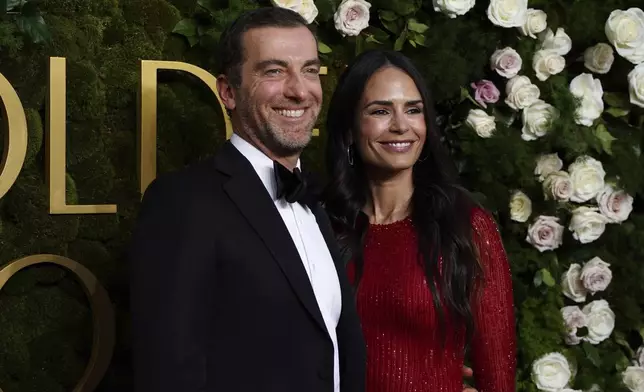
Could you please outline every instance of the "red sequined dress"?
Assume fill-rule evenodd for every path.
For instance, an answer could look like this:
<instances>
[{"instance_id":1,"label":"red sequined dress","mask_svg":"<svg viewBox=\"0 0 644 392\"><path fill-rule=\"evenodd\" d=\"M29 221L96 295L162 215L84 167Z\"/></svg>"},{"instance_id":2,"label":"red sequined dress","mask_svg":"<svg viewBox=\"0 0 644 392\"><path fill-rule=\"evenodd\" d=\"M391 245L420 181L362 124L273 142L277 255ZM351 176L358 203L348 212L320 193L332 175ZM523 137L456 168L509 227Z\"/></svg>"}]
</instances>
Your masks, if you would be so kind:
<instances>
[{"instance_id":1,"label":"red sequined dress","mask_svg":"<svg viewBox=\"0 0 644 392\"><path fill-rule=\"evenodd\" d=\"M417 258L417 236L410 218L402 221L383 225L370 225L365 240L363 273L357 295L357 303L367 347L366 392L462 392L463 386L462 367L464 363L465 332L462 326L451 325L447 319L445 346L441 347L438 321L430 291L425 282L424 270ZM480 299L473 306L476 328L471 347L470 359L476 380L476 387L479 392L515 392L516 349L511 275L509 266L496 224L491 217L481 210L475 209L472 214L475 243L478 247L485 276L485 284ZM354 265L350 263L347 269L351 280L354 276Z\"/></svg>"}]
</instances>

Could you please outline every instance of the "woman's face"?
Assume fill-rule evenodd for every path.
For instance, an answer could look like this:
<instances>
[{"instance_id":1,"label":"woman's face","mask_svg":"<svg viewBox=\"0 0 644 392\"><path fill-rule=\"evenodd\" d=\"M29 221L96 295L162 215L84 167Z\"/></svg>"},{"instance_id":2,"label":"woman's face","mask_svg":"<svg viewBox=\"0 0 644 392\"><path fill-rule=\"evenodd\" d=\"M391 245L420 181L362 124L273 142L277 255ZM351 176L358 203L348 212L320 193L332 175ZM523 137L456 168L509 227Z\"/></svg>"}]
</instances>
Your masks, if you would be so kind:
<instances>
[{"instance_id":1,"label":"woman's face","mask_svg":"<svg viewBox=\"0 0 644 392\"><path fill-rule=\"evenodd\" d=\"M368 81L358 107L358 131L355 137L357 151L366 167L370 171L393 173L411 169L419 157L426 139L426 126L421 96L413 80L406 73L395 67L386 67L376 72Z\"/></svg>"}]
</instances>

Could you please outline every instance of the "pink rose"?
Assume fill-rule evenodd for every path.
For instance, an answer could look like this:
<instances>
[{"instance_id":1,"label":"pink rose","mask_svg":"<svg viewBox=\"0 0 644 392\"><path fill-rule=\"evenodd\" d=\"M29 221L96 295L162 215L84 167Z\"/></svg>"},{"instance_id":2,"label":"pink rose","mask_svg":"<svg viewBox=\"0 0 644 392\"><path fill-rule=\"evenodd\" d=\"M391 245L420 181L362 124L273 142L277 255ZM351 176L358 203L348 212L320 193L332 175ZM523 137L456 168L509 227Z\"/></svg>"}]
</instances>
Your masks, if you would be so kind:
<instances>
[{"instance_id":1,"label":"pink rose","mask_svg":"<svg viewBox=\"0 0 644 392\"><path fill-rule=\"evenodd\" d=\"M474 99L482 106L487 109L486 103L495 103L499 100L500 92L494 84L494 83L488 80L483 79L478 82L470 84L475 91L475 95Z\"/></svg>"}]
</instances>

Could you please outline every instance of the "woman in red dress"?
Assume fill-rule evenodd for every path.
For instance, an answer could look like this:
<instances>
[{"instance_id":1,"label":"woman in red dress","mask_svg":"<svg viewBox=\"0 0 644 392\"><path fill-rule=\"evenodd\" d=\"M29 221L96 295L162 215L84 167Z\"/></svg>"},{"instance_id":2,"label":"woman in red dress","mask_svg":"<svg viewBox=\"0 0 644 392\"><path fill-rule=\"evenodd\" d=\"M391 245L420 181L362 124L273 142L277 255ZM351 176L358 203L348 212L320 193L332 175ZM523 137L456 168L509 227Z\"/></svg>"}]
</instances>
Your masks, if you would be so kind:
<instances>
[{"instance_id":1,"label":"woman in red dress","mask_svg":"<svg viewBox=\"0 0 644 392\"><path fill-rule=\"evenodd\" d=\"M360 55L341 76L330 104L327 123L327 161L330 184L325 195L325 205L341 244L349 254L348 271L356 289L356 298L367 347L367 392L460 392L463 387L462 371L466 356L470 358L478 392L515 392L515 327L510 269L497 227L492 217L480 207L459 183L455 166L441 144L429 92L421 75L408 58L396 52L370 51Z\"/></svg>"}]
</instances>

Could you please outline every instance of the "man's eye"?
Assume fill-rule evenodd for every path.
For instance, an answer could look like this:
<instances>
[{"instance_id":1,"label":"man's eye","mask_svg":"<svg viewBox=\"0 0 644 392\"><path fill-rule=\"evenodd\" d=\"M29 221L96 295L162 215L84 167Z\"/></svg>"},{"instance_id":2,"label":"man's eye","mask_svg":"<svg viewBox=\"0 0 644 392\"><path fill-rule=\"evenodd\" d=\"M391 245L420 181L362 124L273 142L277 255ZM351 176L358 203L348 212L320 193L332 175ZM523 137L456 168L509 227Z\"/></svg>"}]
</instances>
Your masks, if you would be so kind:
<instances>
[{"instance_id":1,"label":"man's eye","mask_svg":"<svg viewBox=\"0 0 644 392\"><path fill-rule=\"evenodd\" d=\"M276 75L282 72L281 71L280 69L270 69L266 71L266 74L271 75Z\"/></svg>"},{"instance_id":2,"label":"man's eye","mask_svg":"<svg viewBox=\"0 0 644 392\"><path fill-rule=\"evenodd\" d=\"M307 73L315 74L319 74L319 72L320 72L318 68L309 68L308 70L307 68Z\"/></svg>"}]
</instances>

